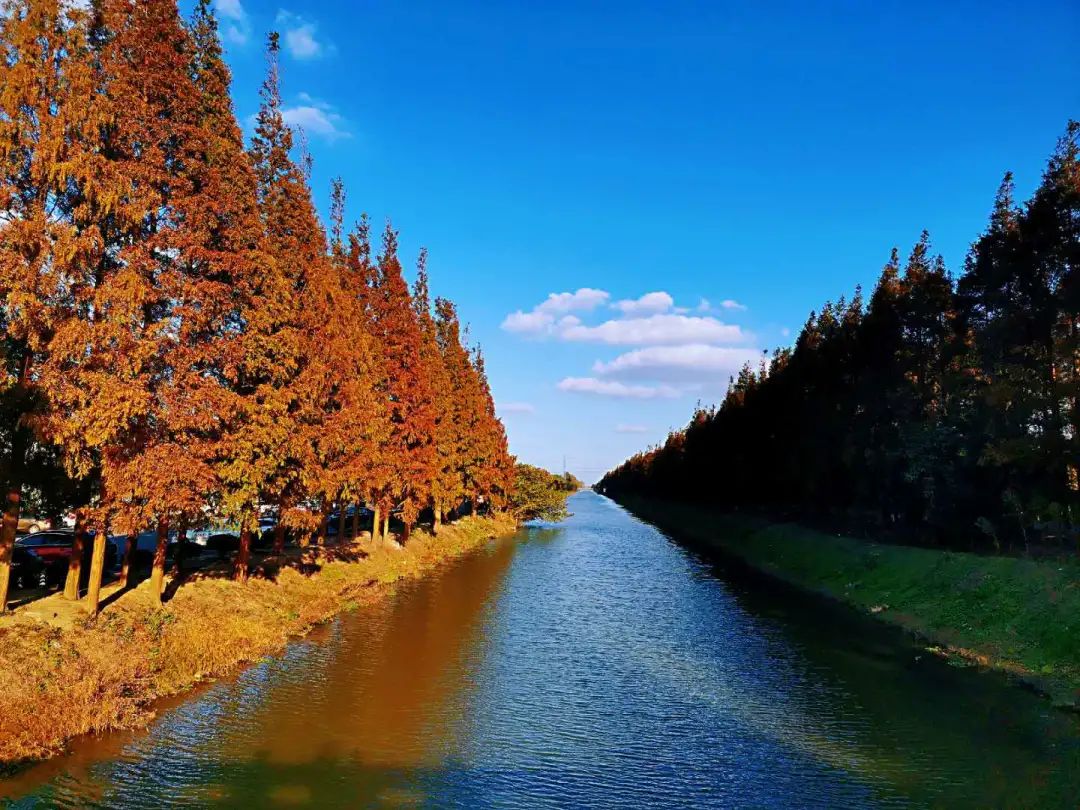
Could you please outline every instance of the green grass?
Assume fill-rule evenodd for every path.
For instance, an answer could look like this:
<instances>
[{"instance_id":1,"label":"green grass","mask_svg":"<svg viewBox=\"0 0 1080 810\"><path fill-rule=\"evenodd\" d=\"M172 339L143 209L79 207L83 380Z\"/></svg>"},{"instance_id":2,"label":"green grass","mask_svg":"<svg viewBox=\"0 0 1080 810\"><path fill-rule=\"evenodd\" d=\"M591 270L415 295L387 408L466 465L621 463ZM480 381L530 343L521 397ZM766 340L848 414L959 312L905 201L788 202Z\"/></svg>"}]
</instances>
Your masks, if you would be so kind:
<instances>
[{"instance_id":1,"label":"green grass","mask_svg":"<svg viewBox=\"0 0 1080 810\"><path fill-rule=\"evenodd\" d=\"M639 516L699 547L716 549L799 588L817 592L912 631L942 651L967 660L1011 672L1063 704L1080 705L1080 565L1077 561L1051 562L963 553L874 543L811 530L797 525L770 523L760 519L726 514L683 504L628 498L622 503Z\"/></svg>"}]
</instances>

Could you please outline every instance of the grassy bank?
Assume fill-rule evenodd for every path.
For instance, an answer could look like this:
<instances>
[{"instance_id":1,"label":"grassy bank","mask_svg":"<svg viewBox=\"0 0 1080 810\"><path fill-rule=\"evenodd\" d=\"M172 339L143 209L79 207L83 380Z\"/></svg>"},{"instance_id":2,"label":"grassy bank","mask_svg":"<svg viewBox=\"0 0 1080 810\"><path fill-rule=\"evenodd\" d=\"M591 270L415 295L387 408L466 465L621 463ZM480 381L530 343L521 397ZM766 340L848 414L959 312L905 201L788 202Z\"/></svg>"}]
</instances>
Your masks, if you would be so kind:
<instances>
[{"instance_id":1,"label":"grassy bank","mask_svg":"<svg viewBox=\"0 0 1080 810\"><path fill-rule=\"evenodd\" d=\"M1009 672L1064 705L1080 706L1080 565L1076 562L1041 562L1009 557L995 557L873 543L743 516L724 515L697 506L624 497L621 502L635 514L694 546L730 554L754 568L798 587L833 598L919 635L935 652Z\"/></svg>"},{"instance_id":2,"label":"grassy bank","mask_svg":"<svg viewBox=\"0 0 1080 810\"><path fill-rule=\"evenodd\" d=\"M240 584L206 570L179 586L163 609L152 606L148 580L112 601L96 621L80 620L66 626L8 616L0 629L0 767L55 754L74 736L142 725L151 717L153 700L186 690L197 683L282 649L287 641L341 611L355 609L386 596L400 579L419 577L447 560L462 556L496 536L512 532L516 525L509 516L466 518L443 528L437 538L415 531L405 548L370 546L363 541L346 548L332 549L306 574L287 566Z\"/></svg>"}]
</instances>

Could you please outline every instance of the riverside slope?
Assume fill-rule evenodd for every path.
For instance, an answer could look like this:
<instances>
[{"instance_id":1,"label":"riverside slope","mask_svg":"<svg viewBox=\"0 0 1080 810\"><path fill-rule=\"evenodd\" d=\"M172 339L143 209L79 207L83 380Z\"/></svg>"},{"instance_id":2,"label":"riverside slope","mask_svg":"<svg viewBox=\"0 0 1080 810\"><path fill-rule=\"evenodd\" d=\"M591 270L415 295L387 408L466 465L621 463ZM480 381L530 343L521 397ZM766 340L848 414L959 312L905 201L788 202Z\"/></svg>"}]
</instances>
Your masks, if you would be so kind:
<instances>
[{"instance_id":1,"label":"riverside slope","mask_svg":"<svg viewBox=\"0 0 1080 810\"><path fill-rule=\"evenodd\" d=\"M161 610L153 606L148 579L107 607L97 620L82 620L65 629L41 622L8 622L0 627L0 692L4 697L4 711L0 713L0 771L62 752L65 742L78 735L142 726L153 716L153 701L184 691L199 683L282 649L288 641L338 613L387 598L397 581L419 577L487 543L491 538L514 533L517 523L507 515L468 517L443 527L437 538L417 530L404 547L361 544L327 549L314 574L305 575L287 566L271 577L256 576L243 584L211 576L197 577L183 584Z\"/></svg>"}]
</instances>

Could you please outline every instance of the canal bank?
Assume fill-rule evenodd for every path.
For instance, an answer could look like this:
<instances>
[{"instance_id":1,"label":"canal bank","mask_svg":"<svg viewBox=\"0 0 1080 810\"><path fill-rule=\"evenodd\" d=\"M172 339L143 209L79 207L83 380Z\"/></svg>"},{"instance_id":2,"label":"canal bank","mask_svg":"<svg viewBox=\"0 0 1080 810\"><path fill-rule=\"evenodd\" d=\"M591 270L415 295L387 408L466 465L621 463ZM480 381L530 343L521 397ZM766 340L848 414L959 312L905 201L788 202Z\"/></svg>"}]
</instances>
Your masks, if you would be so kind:
<instances>
[{"instance_id":1,"label":"canal bank","mask_svg":"<svg viewBox=\"0 0 1080 810\"><path fill-rule=\"evenodd\" d=\"M930 650L953 661L997 669L1050 698L1056 706L1080 708L1080 565L1075 561L1037 561L1013 557L989 556L869 542L751 516L727 514L689 504L623 496L618 500L626 509L697 550L725 555L762 573L803 590L819 594L915 634Z\"/></svg>"},{"instance_id":2,"label":"canal bank","mask_svg":"<svg viewBox=\"0 0 1080 810\"><path fill-rule=\"evenodd\" d=\"M275 567L272 560L262 561L260 574L241 584L228 578L228 567L200 571L181 583L175 580L166 588L168 602L158 609L151 598L149 580L111 598L98 619L66 622L66 626L8 616L0 627L0 691L5 709L0 713L0 772L17 768L20 763L55 755L75 736L143 726L153 717L153 702L282 650L289 641L343 611L355 610L386 599L401 581L418 578L486 544L491 538L513 533L517 523L508 516L468 517L443 527L437 538L417 530L406 545L361 543L321 550L304 574L291 565Z\"/></svg>"}]
</instances>

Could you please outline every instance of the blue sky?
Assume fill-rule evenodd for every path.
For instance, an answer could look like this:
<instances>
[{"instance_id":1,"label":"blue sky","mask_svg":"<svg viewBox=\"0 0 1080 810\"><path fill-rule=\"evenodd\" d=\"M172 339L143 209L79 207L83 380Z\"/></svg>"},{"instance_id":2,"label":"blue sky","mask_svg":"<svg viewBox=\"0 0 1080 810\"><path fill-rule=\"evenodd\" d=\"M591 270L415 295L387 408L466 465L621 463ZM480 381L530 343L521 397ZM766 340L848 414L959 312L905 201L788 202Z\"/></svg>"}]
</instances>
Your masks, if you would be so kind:
<instances>
[{"instance_id":1,"label":"blue sky","mask_svg":"<svg viewBox=\"0 0 1080 810\"><path fill-rule=\"evenodd\" d=\"M925 226L954 274L985 220L1003 171L1014 170L1020 195L1028 196L1069 116L1080 116L1080 5L1073 0L1030 3L768 2L487 3L218 0L241 121L257 110L266 31L282 32L284 97L291 121L304 127L314 160L313 187L325 212L331 178L340 174L348 186L350 220L365 210L379 223L391 216L409 260L426 244L434 290L455 300L486 355L491 383L516 455L555 470L564 464L588 480L687 421L695 402L721 399L729 374L747 358L791 341L810 310L861 285L871 287L893 244L906 251Z\"/></svg>"}]
</instances>

